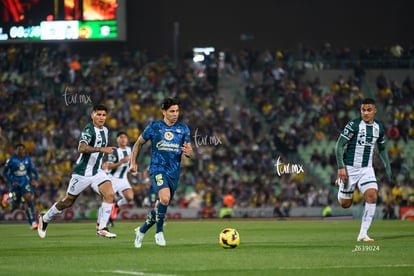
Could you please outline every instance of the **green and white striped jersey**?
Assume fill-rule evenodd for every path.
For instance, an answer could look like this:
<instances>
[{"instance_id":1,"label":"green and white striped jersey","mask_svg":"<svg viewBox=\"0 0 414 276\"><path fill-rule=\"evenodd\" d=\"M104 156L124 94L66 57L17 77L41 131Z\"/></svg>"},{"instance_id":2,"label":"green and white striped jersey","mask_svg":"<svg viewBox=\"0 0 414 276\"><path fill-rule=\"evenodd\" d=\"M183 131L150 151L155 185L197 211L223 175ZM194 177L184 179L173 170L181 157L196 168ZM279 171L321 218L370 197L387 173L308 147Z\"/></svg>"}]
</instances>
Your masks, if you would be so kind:
<instances>
[{"instance_id":1,"label":"green and white striped jersey","mask_svg":"<svg viewBox=\"0 0 414 276\"><path fill-rule=\"evenodd\" d=\"M348 140L344 153L344 161L345 165L357 167L372 167L373 156L376 143L381 144L385 144L385 132L383 124L379 121L375 120L373 124L368 124L363 121L362 118L358 118L351 121L347 124L341 133L341 136L347 140Z\"/></svg>"},{"instance_id":2,"label":"green and white striped jersey","mask_svg":"<svg viewBox=\"0 0 414 276\"><path fill-rule=\"evenodd\" d=\"M91 176L96 175L101 168L104 153L100 152L95 152L93 153L81 153L76 163L76 166L74 170L74 174L78 174L84 176ZM93 123L88 123L82 130L80 138L78 143L85 142L92 147L106 147L108 143L108 130L105 126L101 129L94 127Z\"/></svg>"},{"instance_id":3,"label":"green and white striped jersey","mask_svg":"<svg viewBox=\"0 0 414 276\"><path fill-rule=\"evenodd\" d=\"M108 156L108 163L116 163L123 159L124 158L131 155L131 147L128 146L127 145L125 149L119 148L116 149L113 153ZM129 167L129 162L122 164L114 169L110 171L110 174L115 177L121 179L126 178Z\"/></svg>"}]
</instances>

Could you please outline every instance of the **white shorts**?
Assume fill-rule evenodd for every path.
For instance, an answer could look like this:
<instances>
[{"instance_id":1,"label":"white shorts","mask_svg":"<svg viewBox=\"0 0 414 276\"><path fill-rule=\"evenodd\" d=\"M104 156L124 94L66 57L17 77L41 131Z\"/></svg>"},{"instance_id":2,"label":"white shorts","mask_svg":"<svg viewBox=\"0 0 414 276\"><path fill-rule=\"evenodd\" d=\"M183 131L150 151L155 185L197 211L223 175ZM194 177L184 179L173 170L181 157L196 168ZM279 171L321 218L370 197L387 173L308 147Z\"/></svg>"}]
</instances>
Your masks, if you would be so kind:
<instances>
[{"instance_id":1,"label":"white shorts","mask_svg":"<svg viewBox=\"0 0 414 276\"><path fill-rule=\"evenodd\" d=\"M73 174L70 181L67 189L67 193L71 195L77 196L88 187L90 186L97 194L101 194L99 192L99 186L105 182L107 181L111 182L111 181L108 175L103 171L99 171L96 175L92 176L84 176L76 174Z\"/></svg>"},{"instance_id":2,"label":"white shorts","mask_svg":"<svg viewBox=\"0 0 414 276\"><path fill-rule=\"evenodd\" d=\"M338 197L346 199L352 199L356 186L362 194L364 194L366 190L372 188L378 190L377 180L375 174L373 167L369 167L357 168L350 166L346 166L347 176L348 174L348 180L346 184L340 186L338 193Z\"/></svg>"},{"instance_id":3,"label":"white shorts","mask_svg":"<svg viewBox=\"0 0 414 276\"><path fill-rule=\"evenodd\" d=\"M132 189L132 188L128 180L129 179L123 178L111 177L111 179L113 187L114 192L117 193L121 194L124 191L128 189Z\"/></svg>"}]
</instances>

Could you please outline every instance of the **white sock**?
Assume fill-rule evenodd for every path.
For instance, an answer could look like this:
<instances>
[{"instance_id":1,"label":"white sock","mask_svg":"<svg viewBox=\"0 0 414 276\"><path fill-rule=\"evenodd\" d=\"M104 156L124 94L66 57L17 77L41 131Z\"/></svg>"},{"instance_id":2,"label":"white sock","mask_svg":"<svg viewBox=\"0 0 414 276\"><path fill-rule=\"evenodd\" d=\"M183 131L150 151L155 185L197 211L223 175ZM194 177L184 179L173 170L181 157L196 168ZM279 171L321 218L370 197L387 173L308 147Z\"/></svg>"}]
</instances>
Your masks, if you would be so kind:
<instances>
[{"instance_id":1,"label":"white sock","mask_svg":"<svg viewBox=\"0 0 414 276\"><path fill-rule=\"evenodd\" d=\"M361 225L360 232L359 236L366 236L369 229L374 216L375 214L376 206L375 202L374 204L365 203L364 212L363 212Z\"/></svg>"},{"instance_id":2,"label":"white sock","mask_svg":"<svg viewBox=\"0 0 414 276\"><path fill-rule=\"evenodd\" d=\"M117 205L120 206L127 204L129 202L123 197L117 201Z\"/></svg>"},{"instance_id":3,"label":"white sock","mask_svg":"<svg viewBox=\"0 0 414 276\"><path fill-rule=\"evenodd\" d=\"M97 217L97 223L99 224L100 219L102 215L102 207L100 207L98 208Z\"/></svg>"},{"instance_id":4,"label":"white sock","mask_svg":"<svg viewBox=\"0 0 414 276\"><path fill-rule=\"evenodd\" d=\"M112 203L108 203L102 202L99 213L98 218L99 227L97 228L101 229L106 228L111 214L112 208Z\"/></svg>"},{"instance_id":5,"label":"white sock","mask_svg":"<svg viewBox=\"0 0 414 276\"><path fill-rule=\"evenodd\" d=\"M338 188L337 199L339 204L341 205L341 201L340 192L343 188L343 182L340 180L338 180Z\"/></svg>"},{"instance_id":6,"label":"white sock","mask_svg":"<svg viewBox=\"0 0 414 276\"><path fill-rule=\"evenodd\" d=\"M62 213L62 211L60 211L56 208L56 204L58 203L54 203L52 207L44 214L42 219L43 219L44 222L48 223L52 220L55 215Z\"/></svg>"}]
</instances>

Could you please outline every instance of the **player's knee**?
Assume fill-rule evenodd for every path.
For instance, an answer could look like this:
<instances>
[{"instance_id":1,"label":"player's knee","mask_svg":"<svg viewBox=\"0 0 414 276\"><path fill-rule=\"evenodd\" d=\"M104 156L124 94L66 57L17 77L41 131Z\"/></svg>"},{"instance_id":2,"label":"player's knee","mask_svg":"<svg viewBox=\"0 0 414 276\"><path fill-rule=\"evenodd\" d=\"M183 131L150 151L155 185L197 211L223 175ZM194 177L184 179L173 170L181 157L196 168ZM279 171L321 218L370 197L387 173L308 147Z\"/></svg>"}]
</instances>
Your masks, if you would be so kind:
<instances>
[{"instance_id":1,"label":"player's knee","mask_svg":"<svg viewBox=\"0 0 414 276\"><path fill-rule=\"evenodd\" d=\"M170 197L166 197L168 196L164 197L160 197L159 200L161 204L165 205L169 205Z\"/></svg>"},{"instance_id":2,"label":"player's knee","mask_svg":"<svg viewBox=\"0 0 414 276\"><path fill-rule=\"evenodd\" d=\"M364 198L365 202L372 204L376 203L377 201L377 191L374 189L371 189L367 190L364 194Z\"/></svg>"},{"instance_id":3,"label":"player's knee","mask_svg":"<svg viewBox=\"0 0 414 276\"><path fill-rule=\"evenodd\" d=\"M114 198L115 194L114 189L113 191L112 185L110 182L106 182L99 187L99 191L104 199L104 201L108 202L112 202Z\"/></svg>"},{"instance_id":4,"label":"player's knee","mask_svg":"<svg viewBox=\"0 0 414 276\"><path fill-rule=\"evenodd\" d=\"M341 199L340 202L341 207L347 209L345 208L350 208L352 205L352 200L346 199Z\"/></svg>"},{"instance_id":5,"label":"player's knee","mask_svg":"<svg viewBox=\"0 0 414 276\"><path fill-rule=\"evenodd\" d=\"M112 200L115 196L115 194L113 190L109 189L110 190L105 191L105 193L104 197L108 198L112 198Z\"/></svg>"},{"instance_id":6,"label":"player's knee","mask_svg":"<svg viewBox=\"0 0 414 276\"><path fill-rule=\"evenodd\" d=\"M134 199L134 195L132 191L128 192L127 191L124 195L126 200L128 201L132 201Z\"/></svg>"}]
</instances>

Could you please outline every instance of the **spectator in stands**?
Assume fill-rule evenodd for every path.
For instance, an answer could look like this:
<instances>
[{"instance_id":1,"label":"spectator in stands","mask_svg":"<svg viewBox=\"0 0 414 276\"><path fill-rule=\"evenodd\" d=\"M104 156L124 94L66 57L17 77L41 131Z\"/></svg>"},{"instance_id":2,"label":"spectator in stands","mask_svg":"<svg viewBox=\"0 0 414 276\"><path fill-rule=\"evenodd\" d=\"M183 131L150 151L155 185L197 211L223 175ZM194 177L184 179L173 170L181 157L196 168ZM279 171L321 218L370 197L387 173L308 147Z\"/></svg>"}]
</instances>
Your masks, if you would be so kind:
<instances>
[{"instance_id":1,"label":"spectator in stands","mask_svg":"<svg viewBox=\"0 0 414 276\"><path fill-rule=\"evenodd\" d=\"M397 126L396 125L392 125L391 127L387 129L387 138L391 140L398 140L400 137L400 132Z\"/></svg>"}]
</instances>

